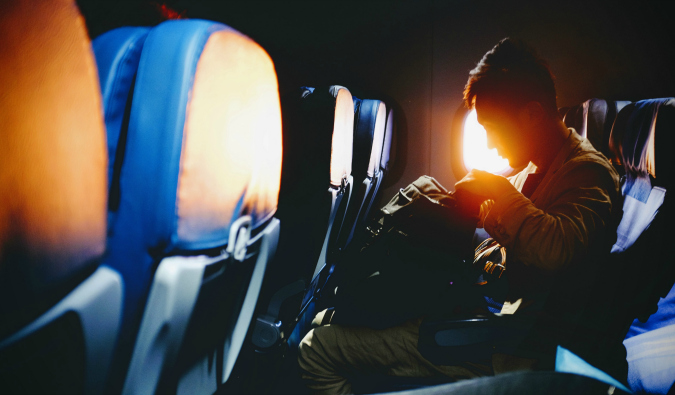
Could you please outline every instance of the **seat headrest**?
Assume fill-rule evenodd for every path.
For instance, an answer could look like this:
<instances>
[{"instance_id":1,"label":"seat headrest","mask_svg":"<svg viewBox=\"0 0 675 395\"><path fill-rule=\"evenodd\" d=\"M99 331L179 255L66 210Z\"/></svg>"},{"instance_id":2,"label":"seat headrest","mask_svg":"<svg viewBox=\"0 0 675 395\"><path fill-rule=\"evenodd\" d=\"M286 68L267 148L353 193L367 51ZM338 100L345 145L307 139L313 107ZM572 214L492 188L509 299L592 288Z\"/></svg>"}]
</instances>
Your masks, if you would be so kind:
<instances>
[{"instance_id":1,"label":"seat headrest","mask_svg":"<svg viewBox=\"0 0 675 395\"><path fill-rule=\"evenodd\" d=\"M92 45L96 60L103 99L104 112L108 146L109 160L108 182L110 186L121 131L125 116L128 117L129 107L131 103L131 93L137 70L143 45L150 28L146 27L123 27L104 33L93 40Z\"/></svg>"},{"instance_id":2,"label":"seat headrest","mask_svg":"<svg viewBox=\"0 0 675 395\"><path fill-rule=\"evenodd\" d=\"M581 137L586 137L585 119L585 115L584 106L585 103L570 107L566 113L563 120L566 126L569 127L574 128Z\"/></svg>"},{"instance_id":3,"label":"seat headrest","mask_svg":"<svg viewBox=\"0 0 675 395\"><path fill-rule=\"evenodd\" d=\"M574 128L580 136L588 139L596 149L600 150L600 145L602 133L602 129L598 130L597 123L604 125L604 119L606 115L606 101L599 99L590 99L578 105L566 108L563 118L564 123L568 127ZM595 119L595 125L593 122Z\"/></svg>"},{"instance_id":4,"label":"seat headrest","mask_svg":"<svg viewBox=\"0 0 675 395\"><path fill-rule=\"evenodd\" d=\"M330 169L330 181L333 186L339 186L343 180L351 174L352 170L353 140L354 116L353 98L348 89L342 86L334 85L329 88L328 94L335 98L335 111L332 142L331 162Z\"/></svg>"},{"instance_id":5,"label":"seat headrest","mask_svg":"<svg viewBox=\"0 0 675 395\"><path fill-rule=\"evenodd\" d=\"M583 127L585 130L585 136L597 151L606 152L607 145L605 141L608 137L605 127L607 122L613 122L616 112L611 113L611 108L605 100L595 98L586 101L583 105L584 112Z\"/></svg>"},{"instance_id":6,"label":"seat headrest","mask_svg":"<svg viewBox=\"0 0 675 395\"><path fill-rule=\"evenodd\" d=\"M386 120L386 107L384 103L378 100L362 99L354 98L355 109L354 134L354 147L352 165L352 173L355 178L362 179L367 176L372 178L379 169L385 132Z\"/></svg>"},{"instance_id":7,"label":"seat headrest","mask_svg":"<svg viewBox=\"0 0 675 395\"><path fill-rule=\"evenodd\" d=\"M631 103L630 101L615 101L614 104L615 105L617 114L622 108Z\"/></svg>"},{"instance_id":8,"label":"seat headrest","mask_svg":"<svg viewBox=\"0 0 675 395\"><path fill-rule=\"evenodd\" d=\"M380 166L381 170L385 172L389 170L391 166L390 160L391 154L392 140L395 126L394 111L390 106L387 110L387 116L385 129L385 133L382 152L380 162Z\"/></svg>"},{"instance_id":9,"label":"seat headrest","mask_svg":"<svg viewBox=\"0 0 675 395\"><path fill-rule=\"evenodd\" d=\"M299 100L296 94L284 99L284 149L287 154L284 159L284 187L290 194L292 189L302 188L308 184L315 184L323 190L327 181L334 187L339 187L352 171L352 163L354 119L354 107L352 95L348 89L342 86L335 85L328 87L301 87Z\"/></svg>"},{"instance_id":10,"label":"seat headrest","mask_svg":"<svg viewBox=\"0 0 675 395\"><path fill-rule=\"evenodd\" d=\"M624 167L626 174L626 184L623 189L627 193L638 184L648 183L651 190L651 183L663 186L669 186L671 175L669 163L670 159L664 147L657 147L656 142L657 130L672 130L675 125L675 98L644 100L626 105L618 114L613 126L610 139L610 147L615 157ZM661 162L657 173L656 162L657 156ZM663 151L663 156L659 153Z\"/></svg>"},{"instance_id":11,"label":"seat headrest","mask_svg":"<svg viewBox=\"0 0 675 395\"><path fill-rule=\"evenodd\" d=\"M95 262L104 251L106 232L106 177L107 159L101 99L95 64L83 19L74 2L25 2L2 2L0 6L0 113L2 141L0 149L0 296L4 305L25 306L33 301L38 302L48 293L95 267Z\"/></svg>"},{"instance_id":12,"label":"seat headrest","mask_svg":"<svg viewBox=\"0 0 675 395\"><path fill-rule=\"evenodd\" d=\"M593 98L586 101L579 105L571 107L564 107L559 110L566 126L574 128L578 132L580 136L587 138L594 148L607 156L611 156L608 146L609 136L611 132L612 125L619 109L629 103L625 101L617 102L608 102L602 99Z\"/></svg>"},{"instance_id":13,"label":"seat headrest","mask_svg":"<svg viewBox=\"0 0 675 395\"><path fill-rule=\"evenodd\" d=\"M171 249L198 249L213 248L227 244L230 225L242 215L252 215L254 228L275 213L278 197L281 167L281 116L276 75L273 63L265 51L249 38L222 24L200 20L172 20L163 23L152 29L145 42L140 60L131 111L125 166L128 174L121 180L122 204L144 207L141 212L146 221L145 236L150 245L162 244Z\"/></svg>"}]
</instances>

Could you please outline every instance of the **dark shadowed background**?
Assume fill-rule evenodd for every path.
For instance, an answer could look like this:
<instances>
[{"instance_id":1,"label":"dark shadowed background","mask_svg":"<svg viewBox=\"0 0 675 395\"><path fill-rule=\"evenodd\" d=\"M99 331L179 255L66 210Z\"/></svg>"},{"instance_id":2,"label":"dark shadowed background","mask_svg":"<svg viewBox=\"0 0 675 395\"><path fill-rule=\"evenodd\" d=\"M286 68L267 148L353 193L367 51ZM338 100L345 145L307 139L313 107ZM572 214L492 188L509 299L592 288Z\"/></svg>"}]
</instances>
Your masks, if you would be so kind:
<instances>
[{"instance_id":1,"label":"dark shadowed background","mask_svg":"<svg viewBox=\"0 0 675 395\"><path fill-rule=\"evenodd\" d=\"M673 14L668 1L477 1L459 0L377 1L288 1L278 0L198 1L176 0L160 2L141 1L103 2L99 0L79 0L79 4L92 37L119 26L157 24L168 14L220 21L249 36L265 48L275 62L282 94L303 85L339 84L347 86L357 97L382 99L397 110L396 165L384 185L383 199L387 200L399 189L423 174L430 174L451 190L456 180L450 162L450 127L454 114L461 105L462 91L469 72L486 52L502 38L509 36L525 39L548 60L557 79L558 107L573 105L593 97L615 100L637 100L675 95L672 34Z\"/></svg>"}]
</instances>

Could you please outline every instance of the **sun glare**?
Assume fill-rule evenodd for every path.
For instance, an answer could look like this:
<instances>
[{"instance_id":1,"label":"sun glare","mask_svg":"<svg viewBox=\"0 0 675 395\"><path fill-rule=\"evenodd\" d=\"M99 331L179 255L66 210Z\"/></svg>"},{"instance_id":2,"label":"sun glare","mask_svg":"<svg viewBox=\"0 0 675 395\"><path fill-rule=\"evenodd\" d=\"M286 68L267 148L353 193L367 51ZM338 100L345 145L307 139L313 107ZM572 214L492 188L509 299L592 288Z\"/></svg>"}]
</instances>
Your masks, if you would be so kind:
<instances>
[{"instance_id":1,"label":"sun glare","mask_svg":"<svg viewBox=\"0 0 675 395\"><path fill-rule=\"evenodd\" d=\"M499 156L496 149L488 149L486 133L485 129L478 123L475 109L470 111L464 121L463 138L463 152L464 164L468 171L474 168L496 174L503 174L510 171L508 160Z\"/></svg>"}]
</instances>

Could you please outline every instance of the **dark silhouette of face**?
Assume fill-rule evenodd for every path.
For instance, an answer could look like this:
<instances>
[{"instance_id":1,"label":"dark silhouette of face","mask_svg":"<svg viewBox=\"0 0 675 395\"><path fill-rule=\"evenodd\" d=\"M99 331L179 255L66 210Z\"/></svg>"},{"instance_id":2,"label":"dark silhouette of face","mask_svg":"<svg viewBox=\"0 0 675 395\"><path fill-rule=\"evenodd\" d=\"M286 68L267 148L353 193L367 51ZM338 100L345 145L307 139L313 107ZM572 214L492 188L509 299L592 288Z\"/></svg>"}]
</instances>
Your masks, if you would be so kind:
<instances>
[{"instance_id":1,"label":"dark silhouette of face","mask_svg":"<svg viewBox=\"0 0 675 395\"><path fill-rule=\"evenodd\" d=\"M486 129L488 147L497 149L499 155L507 159L511 168L517 168L527 165L532 159L536 142L533 141L535 124L531 118L527 106L501 105L490 100L475 97L475 106L478 122Z\"/></svg>"}]
</instances>

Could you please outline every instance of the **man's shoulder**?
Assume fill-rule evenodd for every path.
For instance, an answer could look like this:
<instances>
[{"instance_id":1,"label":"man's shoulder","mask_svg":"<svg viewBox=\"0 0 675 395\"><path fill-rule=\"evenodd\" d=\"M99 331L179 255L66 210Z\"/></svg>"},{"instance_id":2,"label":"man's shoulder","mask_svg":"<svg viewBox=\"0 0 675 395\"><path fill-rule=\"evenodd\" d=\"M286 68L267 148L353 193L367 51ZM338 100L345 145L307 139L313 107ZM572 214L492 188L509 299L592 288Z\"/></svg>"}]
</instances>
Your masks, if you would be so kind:
<instances>
[{"instance_id":1,"label":"man's shoulder","mask_svg":"<svg viewBox=\"0 0 675 395\"><path fill-rule=\"evenodd\" d=\"M581 174L586 179L591 181L596 180L598 186L603 186L610 187L618 192L620 183L620 176L614 167L606 156L592 147L593 146L585 139L570 155L560 169L560 176L575 174L578 178Z\"/></svg>"},{"instance_id":2,"label":"man's shoulder","mask_svg":"<svg viewBox=\"0 0 675 395\"><path fill-rule=\"evenodd\" d=\"M575 167L580 166L595 168L601 167L611 174L616 176L617 181L619 177L617 171L604 154L594 148L587 139L583 139L579 145L570 155L564 166L566 165Z\"/></svg>"}]
</instances>

